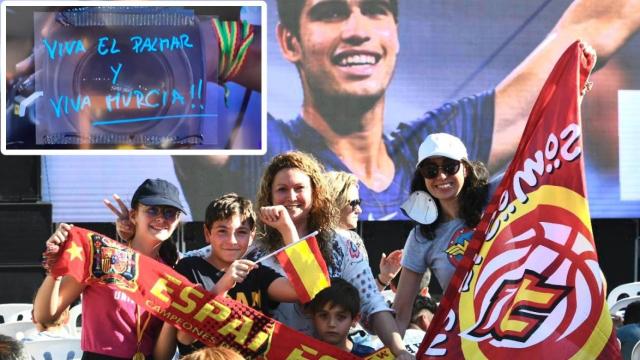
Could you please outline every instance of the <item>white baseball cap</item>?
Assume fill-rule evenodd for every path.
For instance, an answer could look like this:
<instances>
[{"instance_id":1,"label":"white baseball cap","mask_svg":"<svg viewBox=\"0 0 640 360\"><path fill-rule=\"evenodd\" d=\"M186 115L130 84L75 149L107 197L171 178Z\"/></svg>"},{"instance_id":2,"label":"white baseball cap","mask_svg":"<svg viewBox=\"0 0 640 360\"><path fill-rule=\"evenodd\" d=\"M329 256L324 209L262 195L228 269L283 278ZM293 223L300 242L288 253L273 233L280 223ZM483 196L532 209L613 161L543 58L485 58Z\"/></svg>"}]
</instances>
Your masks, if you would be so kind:
<instances>
[{"instance_id":1,"label":"white baseball cap","mask_svg":"<svg viewBox=\"0 0 640 360\"><path fill-rule=\"evenodd\" d=\"M419 148L417 167L424 159L435 156L440 156L459 161L468 158L467 150L465 146L458 137L445 133L435 133L429 135L422 143Z\"/></svg>"}]
</instances>

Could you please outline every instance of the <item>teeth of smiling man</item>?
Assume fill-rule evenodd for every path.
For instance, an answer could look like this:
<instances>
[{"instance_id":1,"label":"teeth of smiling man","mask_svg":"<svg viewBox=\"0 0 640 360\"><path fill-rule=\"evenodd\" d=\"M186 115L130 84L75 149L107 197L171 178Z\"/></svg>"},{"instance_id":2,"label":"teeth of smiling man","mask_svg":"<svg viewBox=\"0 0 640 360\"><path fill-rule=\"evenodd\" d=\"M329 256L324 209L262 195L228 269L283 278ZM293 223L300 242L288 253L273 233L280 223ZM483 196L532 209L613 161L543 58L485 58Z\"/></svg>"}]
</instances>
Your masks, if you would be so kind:
<instances>
[{"instance_id":1,"label":"teeth of smiling man","mask_svg":"<svg viewBox=\"0 0 640 360\"><path fill-rule=\"evenodd\" d=\"M352 56L347 56L341 59L340 61L340 65L343 66L370 65L374 65L376 61L375 57L371 55L350 55Z\"/></svg>"}]
</instances>

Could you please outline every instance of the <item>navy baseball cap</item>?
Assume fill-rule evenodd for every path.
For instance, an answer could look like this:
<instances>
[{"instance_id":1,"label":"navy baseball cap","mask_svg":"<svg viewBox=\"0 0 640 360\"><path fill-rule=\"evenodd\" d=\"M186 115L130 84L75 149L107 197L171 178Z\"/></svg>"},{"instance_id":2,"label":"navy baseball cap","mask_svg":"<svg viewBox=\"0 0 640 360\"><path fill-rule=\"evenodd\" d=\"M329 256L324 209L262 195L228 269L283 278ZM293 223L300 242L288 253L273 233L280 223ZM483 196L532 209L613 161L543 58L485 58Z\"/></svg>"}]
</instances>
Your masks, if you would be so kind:
<instances>
[{"instance_id":1,"label":"navy baseball cap","mask_svg":"<svg viewBox=\"0 0 640 360\"><path fill-rule=\"evenodd\" d=\"M180 200L178 187L167 181L162 179L146 179L136 190L131 201L131 206L133 209L138 202L148 206L169 206L174 207L185 213L186 212Z\"/></svg>"}]
</instances>

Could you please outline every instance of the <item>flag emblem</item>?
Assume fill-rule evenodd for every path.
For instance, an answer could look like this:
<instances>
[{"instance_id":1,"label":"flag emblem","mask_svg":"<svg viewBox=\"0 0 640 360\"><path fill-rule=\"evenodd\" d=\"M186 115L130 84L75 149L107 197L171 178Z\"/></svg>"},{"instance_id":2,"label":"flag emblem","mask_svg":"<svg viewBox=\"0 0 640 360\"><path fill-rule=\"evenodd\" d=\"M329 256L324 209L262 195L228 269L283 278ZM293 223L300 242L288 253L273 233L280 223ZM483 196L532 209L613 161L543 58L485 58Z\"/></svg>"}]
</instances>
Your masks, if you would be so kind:
<instances>
[{"instance_id":1,"label":"flag emblem","mask_svg":"<svg viewBox=\"0 0 640 360\"><path fill-rule=\"evenodd\" d=\"M92 261L90 267L92 277L98 279L107 284L114 284L119 288L126 291L132 292L137 290L137 285L136 280L138 272L137 265L138 254L133 249L121 246L112 240L94 233L88 233L87 235L90 239L92 257Z\"/></svg>"},{"instance_id":2,"label":"flag emblem","mask_svg":"<svg viewBox=\"0 0 640 360\"><path fill-rule=\"evenodd\" d=\"M561 353L566 345L559 341L565 338L588 339L593 328L600 326L599 321L603 311L602 304L593 304L592 299L604 299L605 291L595 249L589 240L592 236L585 198L569 189L555 186L544 186L529 195L529 202L519 205L518 216L504 221L495 236L487 240L479 255L482 260L476 267L468 290L461 293L461 306L470 306L473 311L460 312L460 323L463 339L473 341L488 355L505 356L515 348L522 349L543 343L547 351L554 352L553 347L558 346L557 353ZM491 337L491 346L483 346L482 341ZM507 244L495 248L493 244Z\"/></svg>"}]
</instances>

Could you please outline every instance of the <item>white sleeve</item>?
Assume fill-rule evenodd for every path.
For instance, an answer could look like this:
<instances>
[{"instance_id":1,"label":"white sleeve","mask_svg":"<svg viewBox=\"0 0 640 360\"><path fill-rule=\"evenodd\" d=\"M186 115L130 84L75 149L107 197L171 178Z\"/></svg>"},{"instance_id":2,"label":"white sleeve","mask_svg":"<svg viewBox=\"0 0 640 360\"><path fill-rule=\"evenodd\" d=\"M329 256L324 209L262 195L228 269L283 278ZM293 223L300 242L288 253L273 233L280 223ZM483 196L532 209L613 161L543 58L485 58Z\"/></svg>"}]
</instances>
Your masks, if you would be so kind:
<instances>
[{"instance_id":1,"label":"white sleeve","mask_svg":"<svg viewBox=\"0 0 640 360\"><path fill-rule=\"evenodd\" d=\"M352 241L337 234L336 240L343 256L340 277L355 286L358 290L361 304L360 309L363 325L368 328L370 315L381 311L392 311L387 304L378 289L370 267L364 252Z\"/></svg>"}]
</instances>

